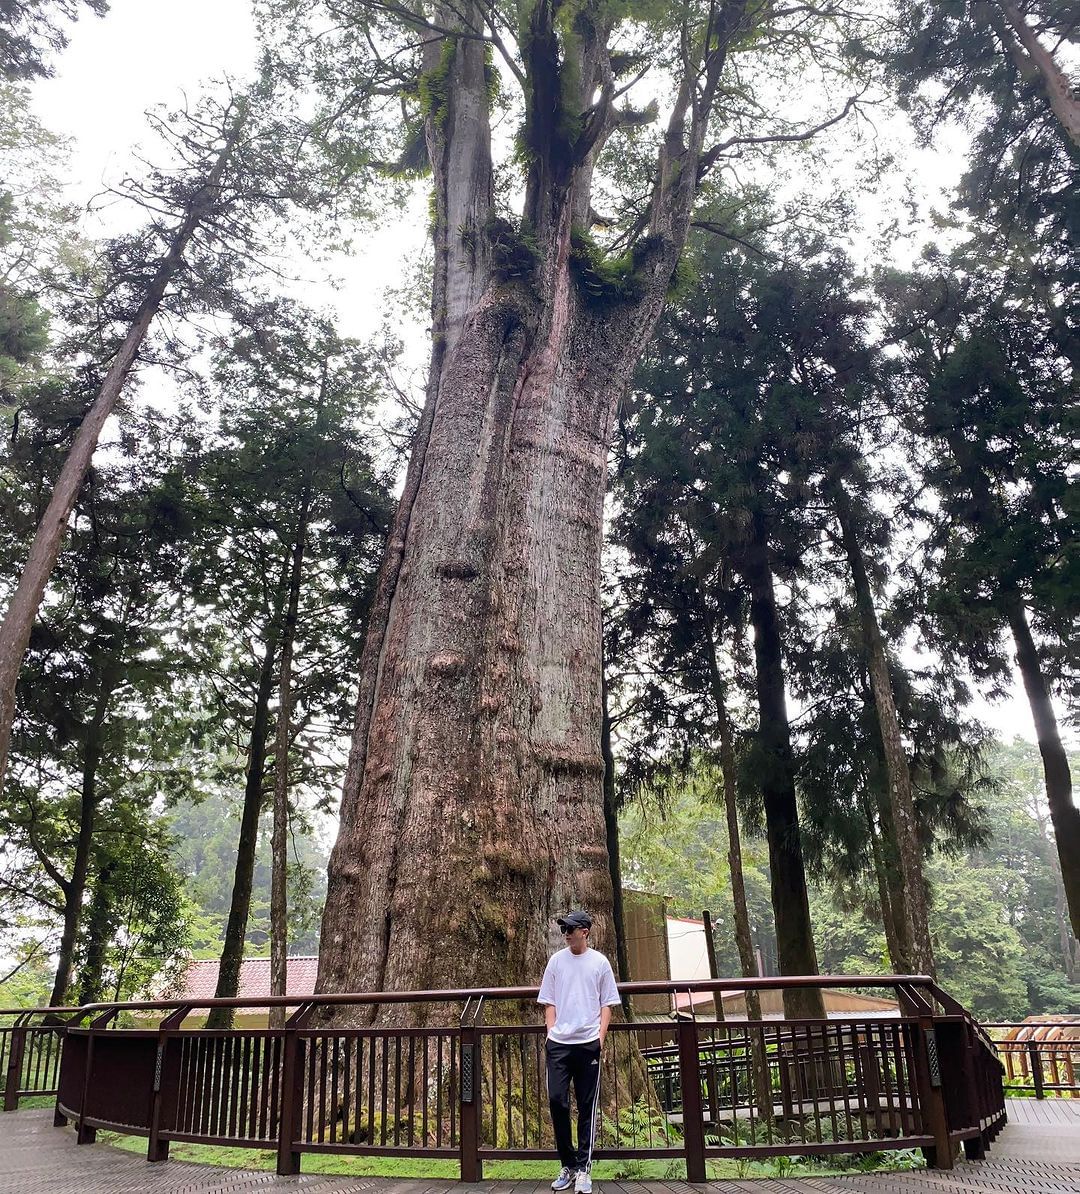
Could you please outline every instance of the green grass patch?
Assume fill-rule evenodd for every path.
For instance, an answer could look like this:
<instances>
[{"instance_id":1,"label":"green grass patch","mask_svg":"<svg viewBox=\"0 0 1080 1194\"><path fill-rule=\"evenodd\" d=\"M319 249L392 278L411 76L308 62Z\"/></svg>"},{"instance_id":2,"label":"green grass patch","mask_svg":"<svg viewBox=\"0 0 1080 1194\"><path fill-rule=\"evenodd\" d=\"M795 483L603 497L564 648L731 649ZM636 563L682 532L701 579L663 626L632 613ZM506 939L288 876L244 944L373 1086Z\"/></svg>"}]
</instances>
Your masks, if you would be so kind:
<instances>
[{"instance_id":1,"label":"green grass patch","mask_svg":"<svg viewBox=\"0 0 1080 1194\"><path fill-rule=\"evenodd\" d=\"M27 1096L20 1096L18 1104L18 1110L53 1108L56 1102L56 1097L53 1095L31 1095Z\"/></svg>"},{"instance_id":2,"label":"green grass patch","mask_svg":"<svg viewBox=\"0 0 1080 1194\"><path fill-rule=\"evenodd\" d=\"M921 1167L922 1159L911 1151L869 1154L862 1157L843 1155L831 1158L775 1158L763 1161L708 1160L707 1175L710 1180L736 1179L758 1177L802 1177L834 1175L838 1172L877 1172ZM303 1173L349 1176L368 1176L401 1179L459 1179L459 1167L456 1161L439 1159L303 1154L301 1168ZM220 1167L273 1171L277 1162L275 1151L173 1142L169 1150L172 1159ZM596 1181L645 1181L686 1180L685 1163L680 1157L670 1160L613 1160L595 1162L592 1175ZM542 1182L552 1177L558 1166L556 1161L489 1161L484 1164L484 1180ZM101 1131L98 1136L99 1142L142 1156L146 1150L146 1139Z\"/></svg>"}]
</instances>

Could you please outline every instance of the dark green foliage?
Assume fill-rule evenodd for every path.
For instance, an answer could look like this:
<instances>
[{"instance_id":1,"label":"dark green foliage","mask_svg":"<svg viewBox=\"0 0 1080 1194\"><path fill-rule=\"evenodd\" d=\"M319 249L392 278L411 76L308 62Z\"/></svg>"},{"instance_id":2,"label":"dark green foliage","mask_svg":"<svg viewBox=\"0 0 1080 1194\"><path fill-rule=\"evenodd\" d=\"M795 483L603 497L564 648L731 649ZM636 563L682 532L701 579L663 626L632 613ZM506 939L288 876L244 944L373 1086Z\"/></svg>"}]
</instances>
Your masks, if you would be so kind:
<instances>
[{"instance_id":1,"label":"dark green foliage","mask_svg":"<svg viewBox=\"0 0 1080 1194\"><path fill-rule=\"evenodd\" d=\"M108 9L108 0L0 0L0 76L11 81L47 77L54 73L49 58L64 49L68 42L69 25L78 19L84 7L97 16L104 16Z\"/></svg>"}]
</instances>

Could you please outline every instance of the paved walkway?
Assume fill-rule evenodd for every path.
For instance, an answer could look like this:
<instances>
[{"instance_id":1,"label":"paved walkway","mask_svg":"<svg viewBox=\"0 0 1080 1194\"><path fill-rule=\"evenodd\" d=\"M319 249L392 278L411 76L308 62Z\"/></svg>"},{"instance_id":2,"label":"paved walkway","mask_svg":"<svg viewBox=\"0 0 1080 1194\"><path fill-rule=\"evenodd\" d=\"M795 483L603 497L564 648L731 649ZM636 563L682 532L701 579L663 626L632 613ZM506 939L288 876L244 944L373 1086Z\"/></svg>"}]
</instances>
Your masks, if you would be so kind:
<instances>
[{"instance_id":1,"label":"paved walkway","mask_svg":"<svg viewBox=\"0 0 1080 1194\"><path fill-rule=\"evenodd\" d=\"M0 1194L245 1194L249 1192L299 1190L321 1194L550 1194L547 1185L528 1182L485 1182L473 1187L446 1181L330 1177L316 1174L281 1179L272 1173L217 1168L176 1161L150 1165L135 1154L102 1145L76 1146L72 1132L51 1127L52 1111L34 1110L0 1115ZM1080 1100L1054 1099L1039 1103L1033 1100L1009 1100L1009 1124L995 1142L991 1156L983 1162L958 1165L952 1172L924 1171L791 1180L718 1181L695 1186L679 1181L653 1182L596 1182L596 1194L990 1194L995 1191L1010 1194L1080 1194Z\"/></svg>"}]
</instances>

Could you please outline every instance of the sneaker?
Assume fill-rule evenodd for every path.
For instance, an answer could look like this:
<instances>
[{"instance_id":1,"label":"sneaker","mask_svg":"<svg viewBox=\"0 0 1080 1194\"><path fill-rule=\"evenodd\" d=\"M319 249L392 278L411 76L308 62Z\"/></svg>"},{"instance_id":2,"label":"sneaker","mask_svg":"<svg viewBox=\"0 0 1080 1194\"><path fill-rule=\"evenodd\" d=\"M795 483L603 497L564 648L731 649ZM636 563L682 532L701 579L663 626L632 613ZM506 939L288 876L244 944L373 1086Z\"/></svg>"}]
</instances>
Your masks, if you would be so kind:
<instances>
[{"instance_id":1,"label":"sneaker","mask_svg":"<svg viewBox=\"0 0 1080 1194\"><path fill-rule=\"evenodd\" d=\"M566 1190L575 1185L576 1171L564 1166L557 1177L551 1184L552 1191L561 1191Z\"/></svg>"},{"instance_id":2,"label":"sneaker","mask_svg":"<svg viewBox=\"0 0 1080 1194\"><path fill-rule=\"evenodd\" d=\"M592 1194L592 1182L590 1173L588 1168L577 1171L575 1182L575 1194Z\"/></svg>"}]
</instances>

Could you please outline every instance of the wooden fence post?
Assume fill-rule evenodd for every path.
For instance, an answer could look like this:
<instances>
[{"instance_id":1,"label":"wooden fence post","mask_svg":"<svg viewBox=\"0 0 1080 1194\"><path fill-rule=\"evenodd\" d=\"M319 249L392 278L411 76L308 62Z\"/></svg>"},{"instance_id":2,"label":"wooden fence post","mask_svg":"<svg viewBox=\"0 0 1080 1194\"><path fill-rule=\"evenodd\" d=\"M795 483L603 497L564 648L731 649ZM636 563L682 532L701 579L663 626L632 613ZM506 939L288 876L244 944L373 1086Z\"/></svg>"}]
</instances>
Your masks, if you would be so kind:
<instances>
[{"instance_id":1,"label":"wooden fence post","mask_svg":"<svg viewBox=\"0 0 1080 1194\"><path fill-rule=\"evenodd\" d=\"M147 1156L149 1162L167 1161L169 1153L169 1141L160 1139L161 1123L164 1098L162 1087L166 1074L171 1031L178 1027L191 1010L191 1006L187 1005L171 1013L162 1020L159 1027L155 1068L152 1086L152 1098L149 1125Z\"/></svg>"},{"instance_id":2,"label":"wooden fence post","mask_svg":"<svg viewBox=\"0 0 1080 1194\"><path fill-rule=\"evenodd\" d=\"M480 1097L483 1085L480 1071L481 1057L478 1043L479 1039L475 1022L466 1022L468 1009L467 1002L459 1030L460 1065L459 1070L459 1131L460 1175L461 1181L473 1183L483 1181L483 1164L478 1154L479 1144L479 1129Z\"/></svg>"},{"instance_id":3,"label":"wooden fence post","mask_svg":"<svg viewBox=\"0 0 1080 1194\"><path fill-rule=\"evenodd\" d=\"M85 1123L92 1084L95 1035L99 1029L106 1029L108 1024L118 1013L119 1009L113 1008L89 1021L88 1030L86 1060L81 1101L78 1115L76 1140L78 1144L92 1144L96 1139L96 1128Z\"/></svg>"},{"instance_id":4,"label":"wooden fence post","mask_svg":"<svg viewBox=\"0 0 1080 1194\"><path fill-rule=\"evenodd\" d=\"M302 1120L304 1066L306 1045L297 1034L305 1025L315 1005L311 1003L305 1003L285 1022L280 1112L278 1122L277 1174L292 1175L299 1173L301 1164L301 1151L293 1147Z\"/></svg>"},{"instance_id":5,"label":"wooden fence post","mask_svg":"<svg viewBox=\"0 0 1080 1194\"><path fill-rule=\"evenodd\" d=\"M700 1069L698 1031L696 1022L692 1020L680 1020L677 1028L680 1083L682 1095L683 1130L688 1182L704 1182L706 1178L704 1127Z\"/></svg>"},{"instance_id":6,"label":"wooden fence post","mask_svg":"<svg viewBox=\"0 0 1080 1194\"><path fill-rule=\"evenodd\" d=\"M26 1026L17 1020L12 1029L10 1050L5 1081L3 1108L5 1112L18 1110L20 1082L26 1043Z\"/></svg>"},{"instance_id":7,"label":"wooden fence post","mask_svg":"<svg viewBox=\"0 0 1080 1194\"><path fill-rule=\"evenodd\" d=\"M927 1129L934 1140L934 1145L923 1150L929 1168L953 1169L953 1154L949 1136L948 1117L942 1090L939 1056L933 1016L919 1016L915 1053L917 1086Z\"/></svg>"},{"instance_id":8,"label":"wooden fence post","mask_svg":"<svg viewBox=\"0 0 1080 1194\"><path fill-rule=\"evenodd\" d=\"M1042 1063L1037 1044L1034 1040L1028 1040L1027 1047L1036 1099L1045 1099L1044 1077Z\"/></svg>"}]
</instances>

